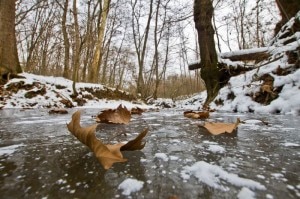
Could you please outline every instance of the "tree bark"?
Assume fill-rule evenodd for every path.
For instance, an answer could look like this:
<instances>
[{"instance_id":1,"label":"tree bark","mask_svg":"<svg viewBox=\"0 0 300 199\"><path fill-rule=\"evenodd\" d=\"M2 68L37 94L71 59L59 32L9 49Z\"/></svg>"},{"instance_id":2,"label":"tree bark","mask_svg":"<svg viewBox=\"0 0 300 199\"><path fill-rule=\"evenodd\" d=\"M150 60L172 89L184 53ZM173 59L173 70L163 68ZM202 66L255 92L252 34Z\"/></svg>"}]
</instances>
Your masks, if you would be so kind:
<instances>
[{"instance_id":1,"label":"tree bark","mask_svg":"<svg viewBox=\"0 0 300 199\"><path fill-rule=\"evenodd\" d=\"M110 0L104 0L103 7L101 13L101 23L99 29L98 35L98 39L96 44L96 48L93 59L90 71L89 72L89 81L95 83L97 83L98 82L100 69L102 59L103 51L103 43L105 32L106 22L109 10L110 2Z\"/></svg>"},{"instance_id":2,"label":"tree bark","mask_svg":"<svg viewBox=\"0 0 300 199\"><path fill-rule=\"evenodd\" d=\"M73 60L74 58L73 63L74 65L72 78L73 82L72 86L73 90L73 95L75 96L79 95L78 94L76 90L76 83L78 80L78 74L80 62L80 37L78 20L77 7L77 0L73 0L73 10L74 24L75 34L74 32L75 40L74 53Z\"/></svg>"},{"instance_id":3,"label":"tree bark","mask_svg":"<svg viewBox=\"0 0 300 199\"><path fill-rule=\"evenodd\" d=\"M147 97L145 96L149 94L145 92L145 84L143 72L144 70L144 64L147 45L150 28L151 18L152 20L153 8L153 0L150 0L149 11L147 22L143 35L143 36L140 35L141 31L139 27L140 27L139 21L140 17L135 15L135 10L137 2L137 0L135 0L132 4L132 28L134 40L134 43L138 61L138 67L137 88L137 94L142 96L140 97L145 98ZM136 29L135 25L135 21L138 23L137 26L138 32Z\"/></svg>"},{"instance_id":4,"label":"tree bark","mask_svg":"<svg viewBox=\"0 0 300 199\"><path fill-rule=\"evenodd\" d=\"M200 48L200 52L201 64L203 66L201 70L201 76L205 83L207 91L207 97L204 106L208 106L210 102L212 102L217 95L220 88L219 82L220 72L217 65L218 62L214 39L214 30L211 22L213 15L213 6L211 0L194 0L194 16L195 26L197 30L198 34L198 40Z\"/></svg>"},{"instance_id":5,"label":"tree bark","mask_svg":"<svg viewBox=\"0 0 300 199\"><path fill-rule=\"evenodd\" d=\"M281 27L293 17L294 17L297 12L300 11L300 4L299 0L276 0L276 3L279 9L281 17L282 17L281 21L277 23L276 27L275 28L275 35L280 31Z\"/></svg>"},{"instance_id":6,"label":"tree bark","mask_svg":"<svg viewBox=\"0 0 300 199\"><path fill-rule=\"evenodd\" d=\"M64 60L64 64L63 77L65 78L69 78L70 75L68 74L71 72L69 72L70 52L70 43L68 35L66 23L67 19L67 14L68 10L69 0L65 0L64 6L63 8L62 25L63 40L64 44L64 54L65 52Z\"/></svg>"},{"instance_id":7,"label":"tree bark","mask_svg":"<svg viewBox=\"0 0 300 199\"><path fill-rule=\"evenodd\" d=\"M15 32L15 0L0 0L0 74L1 76L8 73L17 73L22 72L19 61L18 56L16 39Z\"/></svg>"}]
</instances>

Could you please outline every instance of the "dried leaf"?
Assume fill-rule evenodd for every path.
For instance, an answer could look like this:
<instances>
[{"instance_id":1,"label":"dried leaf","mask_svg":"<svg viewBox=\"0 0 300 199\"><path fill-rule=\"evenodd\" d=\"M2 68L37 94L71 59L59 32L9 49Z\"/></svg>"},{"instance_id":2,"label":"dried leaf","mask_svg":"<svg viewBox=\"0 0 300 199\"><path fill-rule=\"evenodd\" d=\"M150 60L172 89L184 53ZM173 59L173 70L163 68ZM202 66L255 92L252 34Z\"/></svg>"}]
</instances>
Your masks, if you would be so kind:
<instances>
[{"instance_id":1,"label":"dried leaf","mask_svg":"<svg viewBox=\"0 0 300 199\"><path fill-rule=\"evenodd\" d=\"M122 143L118 143L114 145L105 145L96 137L95 133L97 124L87 127L80 127L80 112L78 111L72 115L72 120L67 126L69 131L80 141L84 144L88 146L95 154L98 160L102 165L105 169L109 169L114 163L119 162L123 162L128 161L123 158L121 151L130 150L130 151L143 149L146 144L141 141L146 135L149 129L146 129L139 134L136 138L130 141L126 144Z\"/></svg>"},{"instance_id":2,"label":"dried leaf","mask_svg":"<svg viewBox=\"0 0 300 199\"><path fill-rule=\"evenodd\" d=\"M120 150L123 151L130 151L139 150L143 149L146 143L147 142L142 142L143 138L145 137L148 132L148 129L147 128L143 130L135 139L130 141L126 144L122 146L121 146Z\"/></svg>"},{"instance_id":3,"label":"dried leaf","mask_svg":"<svg viewBox=\"0 0 300 199\"><path fill-rule=\"evenodd\" d=\"M208 111L202 112L186 111L185 110L184 115L185 117L195 119L207 119L209 117L209 113Z\"/></svg>"},{"instance_id":4,"label":"dried leaf","mask_svg":"<svg viewBox=\"0 0 300 199\"><path fill-rule=\"evenodd\" d=\"M135 107L131 109L131 114L136 114L141 115L144 111L144 110L138 107Z\"/></svg>"},{"instance_id":5,"label":"dried leaf","mask_svg":"<svg viewBox=\"0 0 300 199\"><path fill-rule=\"evenodd\" d=\"M198 127L206 129L208 132L214 135L217 135L225 133L231 133L236 132L238 124L240 123L240 119L238 117L236 123L220 123L206 122L203 127L201 125Z\"/></svg>"},{"instance_id":6,"label":"dried leaf","mask_svg":"<svg viewBox=\"0 0 300 199\"><path fill-rule=\"evenodd\" d=\"M124 159L120 151L120 144L117 144L117 146L107 146L103 144L100 140L96 138L95 133L95 132L97 125L94 125L87 127L84 128L80 126L80 112L78 111L73 114L71 122L67 125L69 131L80 141L84 144L88 146L95 154L98 160L103 166L105 169L109 169L113 164L113 163L120 162L124 162L128 160Z\"/></svg>"},{"instance_id":7,"label":"dried leaf","mask_svg":"<svg viewBox=\"0 0 300 199\"><path fill-rule=\"evenodd\" d=\"M117 109L110 109L102 111L102 113L98 115L96 121L99 122L106 123L123 124L127 124L129 123L131 118L131 114L124 105L124 109L120 104Z\"/></svg>"},{"instance_id":8,"label":"dried leaf","mask_svg":"<svg viewBox=\"0 0 300 199\"><path fill-rule=\"evenodd\" d=\"M49 114L66 114L69 112L65 109L60 109L54 108L56 109L51 109L49 112Z\"/></svg>"}]
</instances>

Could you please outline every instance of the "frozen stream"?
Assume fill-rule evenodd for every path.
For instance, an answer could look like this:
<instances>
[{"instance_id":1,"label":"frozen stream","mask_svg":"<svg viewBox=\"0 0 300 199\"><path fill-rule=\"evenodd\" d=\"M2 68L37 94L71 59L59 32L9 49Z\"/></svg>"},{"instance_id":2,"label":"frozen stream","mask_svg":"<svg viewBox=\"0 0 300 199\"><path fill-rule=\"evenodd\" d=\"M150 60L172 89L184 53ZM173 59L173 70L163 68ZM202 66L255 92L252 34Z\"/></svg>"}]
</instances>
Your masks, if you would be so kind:
<instances>
[{"instance_id":1,"label":"frozen stream","mask_svg":"<svg viewBox=\"0 0 300 199\"><path fill-rule=\"evenodd\" d=\"M0 198L6 199L15 198L99 198L103 199L118 198L144 198L167 199L172 196L177 199L212 198L300 198L300 116L239 114L231 113L214 113L210 116L212 121L234 122L238 116L241 120L257 118L266 121L270 124L264 125L255 120L250 120L245 124L240 125L236 136L211 136L199 129L196 125L199 121L183 118L183 111L175 110L163 110L159 112L149 112L139 116L134 116L129 125L111 125L99 124L96 136L104 140L118 133L125 132L127 136L118 137L119 141L130 139L145 128L149 128L146 147L141 151L124 153L129 162L116 164L110 169L105 171L90 151L67 131L66 125L70 120L74 110L70 110L68 115L49 115L47 110L33 110L5 109L0 111ZM86 126L95 123L92 117L98 113L98 109L84 109L82 113L81 125ZM119 185L127 179L134 179L137 184L133 183L125 184L125 190Z\"/></svg>"}]
</instances>

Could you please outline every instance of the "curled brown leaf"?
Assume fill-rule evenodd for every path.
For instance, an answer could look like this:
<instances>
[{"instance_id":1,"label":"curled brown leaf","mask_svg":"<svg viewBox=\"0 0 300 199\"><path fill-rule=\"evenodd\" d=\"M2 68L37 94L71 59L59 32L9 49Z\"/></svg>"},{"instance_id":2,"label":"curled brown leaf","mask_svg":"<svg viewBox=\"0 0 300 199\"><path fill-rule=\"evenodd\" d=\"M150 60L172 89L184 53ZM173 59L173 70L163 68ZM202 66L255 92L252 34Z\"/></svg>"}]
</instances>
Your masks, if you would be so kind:
<instances>
[{"instance_id":1,"label":"curled brown leaf","mask_svg":"<svg viewBox=\"0 0 300 199\"><path fill-rule=\"evenodd\" d=\"M237 126L239 125L240 121L240 120L238 117L236 123L221 123L207 122L206 121L204 125L199 125L199 128L202 128L206 130L210 133L214 135L217 135L225 133L229 133L229 134L233 133L237 131Z\"/></svg>"},{"instance_id":2,"label":"curled brown leaf","mask_svg":"<svg viewBox=\"0 0 300 199\"><path fill-rule=\"evenodd\" d=\"M122 124L127 124L129 123L131 118L131 114L126 107L126 106L119 105L117 109L111 109L105 110L96 117L96 121L98 122L105 123Z\"/></svg>"},{"instance_id":3,"label":"curled brown leaf","mask_svg":"<svg viewBox=\"0 0 300 199\"><path fill-rule=\"evenodd\" d=\"M121 151L130 150L141 150L146 145L141 141L146 135L149 129L146 129L139 134L136 138L130 141L126 144L122 143L118 143L113 145L104 145L95 135L97 124L86 127L81 127L80 122L80 112L78 111L72 115L72 120L67 126L69 131L81 142L90 148L91 151L93 151L98 160L106 170L107 169L111 168L114 163L127 161L127 159L124 159Z\"/></svg>"}]
</instances>

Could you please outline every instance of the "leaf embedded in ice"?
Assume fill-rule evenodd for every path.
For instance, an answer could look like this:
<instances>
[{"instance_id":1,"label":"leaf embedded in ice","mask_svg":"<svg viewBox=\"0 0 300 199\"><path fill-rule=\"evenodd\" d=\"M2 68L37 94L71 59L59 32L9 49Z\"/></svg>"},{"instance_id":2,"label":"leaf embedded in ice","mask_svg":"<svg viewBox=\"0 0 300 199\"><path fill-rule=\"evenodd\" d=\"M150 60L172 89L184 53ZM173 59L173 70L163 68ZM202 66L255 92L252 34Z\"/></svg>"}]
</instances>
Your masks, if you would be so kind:
<instances>
[{"instance_id":1,"label":"leaf embedded in ice","mask_svg":"<svg viewBox=\"0 0 300 199\"><path fill-rule=\"evenodd\" d=\"M209 117L209 113L208 111L202 112L189 111L185 111L184 114L185 117L195 119L207 119Z\"/></svg>"},{"instance_id":2,"label":"leaf embedded in ice","mask_svg":"<svg viewBox=\"0 0 300 199\"><path fill-rule=\"evenodd\" d=\"M238 117L236 123L221 123L207 122L206 121L204 125L199 125L200 128L204 128L205 129L210 133L214 135L217 135L225 133L233 133L237 131L237 127L240 122L240 120Z\"/></svg>"},{"instance_id":3,"label":"leaf embedded in ice","mask_svg":"<svg viewBox=\"0 0 300 199\"><path fill-rule=\"evenodd\" d=\"M80 112L78 111L72 115L72 120L67 126L69 131L81 142L90 148L95 154L98 160L102 165L105 169L109 169L114 163L127 161L127 159L124 159L121 151L132 150L141 150L146 145L141 141L146 135L148 131L147 128L143 131L134 139L130 141L126 144L122 143L118 143L113 145L104 145L95 135L97 124L86 127L81 127L80 122Z\"/></svg>"},{"instance_id":4,"label":"leaf embedded in ice","mask_svg":"<svg viewBox=\"0 0 300 199\"><path fill-rule=\"evenodd\" d=\"M139 150L143 149L146 143L147 142L143 142L143 138L145 137L148 132L148 129L143 130L135 139L134 139L130 141L126 144L122 146L121 147L121 151L130 151Z\"/></svg>"},{"instance_id":5,"label":"leaf embedded in ice","mask_svg":"<svg viewBox=\"0 0 300 199\"><path fill-rule=\"evenodd\" d=\"M110 109L102 111L97 117L96 121L98 122L105 123L124 124L128 124L130 121L131 117L131 113L127 109L125 106L119 105L117 109Z\"/></svg>"},{"instance_id":6,"label":"leaf embedded in ice","mask_svg":"<svg viewBox=\"0 0 300 199\"><path fill-rule=\"evenodd\" d=\"M90 148L95 154L98 160L103 166L105 169L109 169L112 165L113 163L120 162L125 162L126 160L127 159L123 159L121 152L117 153L116 149L112 150L108 149L113 147L108 147L102 143L99 139L96 138L95 132L97 125L97 124L86 127L81 127L80 124L80 112L78 111L73 114L71 122L67 125L69 131L81 142Z\"/></svg>"}]
</instances>

